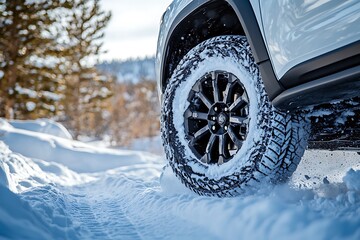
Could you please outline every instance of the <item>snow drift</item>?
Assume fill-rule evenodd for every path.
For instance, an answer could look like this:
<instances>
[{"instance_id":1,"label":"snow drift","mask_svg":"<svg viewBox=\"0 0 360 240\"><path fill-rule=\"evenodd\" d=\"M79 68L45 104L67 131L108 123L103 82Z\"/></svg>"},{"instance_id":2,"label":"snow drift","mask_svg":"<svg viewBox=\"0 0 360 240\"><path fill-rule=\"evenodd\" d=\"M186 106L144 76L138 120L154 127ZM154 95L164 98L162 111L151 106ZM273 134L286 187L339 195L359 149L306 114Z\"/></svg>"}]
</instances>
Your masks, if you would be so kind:
<instances>
[{"instance_id":1,"label":"snow drift","mask_svg":"<svg viewBox=\"0 0 360 240\"><path fill-rule=\"evenodd\" d=\"M0 238L11 239L176 239L350 239L360 239L360 156L354 153L308 151L291 181L287 184L276 186L263 186L259 191L245 194L239 197L222 199L198 196L183 187L168 167L163 168L164 162L161 158L142 152L133 152L109 150L89 146L85 144L41 133L37 133L19 129L3 124L1 130L0 143ZM47 155L40 153L44 149L51 153ZM112 159L112 163L108 165L107 158Z\"/></svg>"},{"instance_id":2,"label":"snow drift","mask_svg":"<svg viewBox=\"0 0 360 240\"><path fill-rule=\"evenodd\" d=\"M62 125L52 120L48 119L38 119L36 120L25 120L27 121L19 120L13 120L9 121L9 124L16 128L40 133L44 133L55 136L61 137L67 139L72 139L72 137L69 131Z\"/></svg>"},{"instance_id":3,"label":"snow drift","mask_svg":"<svg viewBox=\"0 0 360 240\"><path fill-rule=\"evenodd\" d=\"M34 129L32 124L22 124L22 129L13 127L5 121L3 119L0 123L0 140L7 144L10 148L13 151L34 159L39 159L51 162L56 162L66 166L71 169L78 172L92 172L103 171L125 165L141 163L147 162L155 159L156 157L149 154L142 154L138 152L122 150L122 151L94 147L84 143L72 140L62 138L61 136L47 134L31 131ZM27 130L25 126L29 127L30 125L31 130Z\"/></svg>"}]
</instances>

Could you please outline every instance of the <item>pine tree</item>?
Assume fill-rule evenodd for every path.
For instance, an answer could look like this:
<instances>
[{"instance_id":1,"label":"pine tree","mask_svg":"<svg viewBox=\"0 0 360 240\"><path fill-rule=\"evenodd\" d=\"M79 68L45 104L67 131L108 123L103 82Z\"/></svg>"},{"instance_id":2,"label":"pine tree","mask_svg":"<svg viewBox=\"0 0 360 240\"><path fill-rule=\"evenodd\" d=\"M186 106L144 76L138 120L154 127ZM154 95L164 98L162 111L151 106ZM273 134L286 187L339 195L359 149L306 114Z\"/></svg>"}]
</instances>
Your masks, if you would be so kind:
<instances>
[{"instance_id":1,"label":"pine tree","mask_svg":"<svg viewBox=\"0 0 360 240\"><path fill-rule=\"evenodd\" d=\"M60 25L57 11L68 9L72 7L71 1L63 0L0 0L0 78L1 82L0 93L0 116L8 118L35 118L55 115L58 108L59 98L62 98L58 93L63 80L64 64L64 60L61 56L64 50L59 42L59 33L56 28Z\"/></svg>"},{"instance_id":2,"label":"pine tree","mask_svg":"<svg viewBox=\"0 0 360 240\"><path fill-rule=\"evenodd\" d=\"M70 45L69 50L70 60L73 64L70 75L66 78L66 83L64 103L65 117L66 115L65 123L72 130L76 139L81 133L86 134L96 135L92 129L95 129L97 124L103 119L102 112L105 108L104 101L111 96L110 85L112 79L99 73L93 65L94 60L101 52L102 43L101 40L104 35L103 31L111 17L111 14L100 9L99 0L74 0L74 9L70 18L70 24L66 27Z\"/></svg>"}]
</instances>

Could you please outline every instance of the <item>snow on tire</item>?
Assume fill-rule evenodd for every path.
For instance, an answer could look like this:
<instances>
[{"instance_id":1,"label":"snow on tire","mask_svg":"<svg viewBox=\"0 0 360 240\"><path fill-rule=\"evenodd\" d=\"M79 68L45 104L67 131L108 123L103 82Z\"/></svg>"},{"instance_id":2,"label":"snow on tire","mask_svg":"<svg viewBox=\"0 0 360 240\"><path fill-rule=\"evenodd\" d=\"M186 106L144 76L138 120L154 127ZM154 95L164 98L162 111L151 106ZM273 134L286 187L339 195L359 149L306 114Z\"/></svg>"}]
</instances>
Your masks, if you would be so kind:
<instances>
[{"instance_id":1,"label":"snow on tire","mask_svg":"<svg viewBox=\"0 0 360 240\"><path fill-rule=\"evenodd\" d=\"M239 36L222 36L207 40L194 48L180 62L169 81L163 98L161 124L162 138L166 156L176 176L189 188L200 195L217 196L221 197L239 195L248 186L257 186L262 181L266 179L273 182L284 181L294 172L304 152L306 145L305 122L301 116L277 111L270 103L264 88L260 75L245 37Z\"/></svg>"}]
</instances>

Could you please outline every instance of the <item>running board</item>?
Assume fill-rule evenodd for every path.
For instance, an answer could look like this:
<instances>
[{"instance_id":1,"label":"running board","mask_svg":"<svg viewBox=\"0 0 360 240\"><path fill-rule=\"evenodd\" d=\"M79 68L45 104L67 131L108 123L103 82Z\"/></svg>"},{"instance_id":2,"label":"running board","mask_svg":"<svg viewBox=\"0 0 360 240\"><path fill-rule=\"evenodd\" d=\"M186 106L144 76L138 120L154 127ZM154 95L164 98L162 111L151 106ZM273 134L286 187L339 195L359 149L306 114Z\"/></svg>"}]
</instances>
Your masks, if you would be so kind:
<instances>
[{"instance_id":1,"label":"running board","mask_svg":"<svg viewBox=\"0 0 360 240\"><path fill-rule=\"evenodd\" d=\"M331 141L309 141L308 146L309 149L313 149L328 150L332 151L336 150L353 151L360 153L360 140L355 141L343 140L333 140Z\"/></svg>"}]
</instances>

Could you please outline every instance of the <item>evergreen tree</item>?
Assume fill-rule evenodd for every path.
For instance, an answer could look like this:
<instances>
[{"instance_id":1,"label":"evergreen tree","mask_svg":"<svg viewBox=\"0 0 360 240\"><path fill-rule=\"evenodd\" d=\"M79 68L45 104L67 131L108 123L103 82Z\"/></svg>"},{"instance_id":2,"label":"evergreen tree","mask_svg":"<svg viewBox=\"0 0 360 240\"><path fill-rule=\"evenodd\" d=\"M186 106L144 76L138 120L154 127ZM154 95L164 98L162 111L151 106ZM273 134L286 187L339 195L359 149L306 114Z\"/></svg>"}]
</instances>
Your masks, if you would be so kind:
<instances>
[{"instance_id":1,"label":"evergreen tree","mask_svg":"<svg viewBox=\"0 0 360 240\"><path fill-rule=\"evenodd\" d=\"M74 0L74 9L70 18L70 22L66 29L69 37L69 52L70 60L73 64L71 68L71 74L66 79L65 97L63 102L66 119L65 123L73 131L75 139L81 134L87 134L96 135L97 133L91 130L98 127L96 124L104 120L102 112L106 106L104 106L104 101L111 96L110 86L111 84L111 78L101 75L94 66L95 57L101 53L102 42L101 41L104 35L104 29L110 19L111 14L100 9L99 0Z\"/></svg>"},{"instance_id":2,"label":"evergreen tree","mask_svg":"<svg viewBox=\"0 0 360 240\"><path fill-rule=\"evenodd\" d=\"M35 118L55 115L57 110L60 96L58 93L62 82L64 70L63 66L65 60L61 56L63 53L63 48L59 42L60 37L57 28L60 25L57 11L68 9L72 7L72 1L64 0L0 0L0 78L1 82L0 87L0 117L24 119L25 118Z\"/></svg>"}]
</instances>

